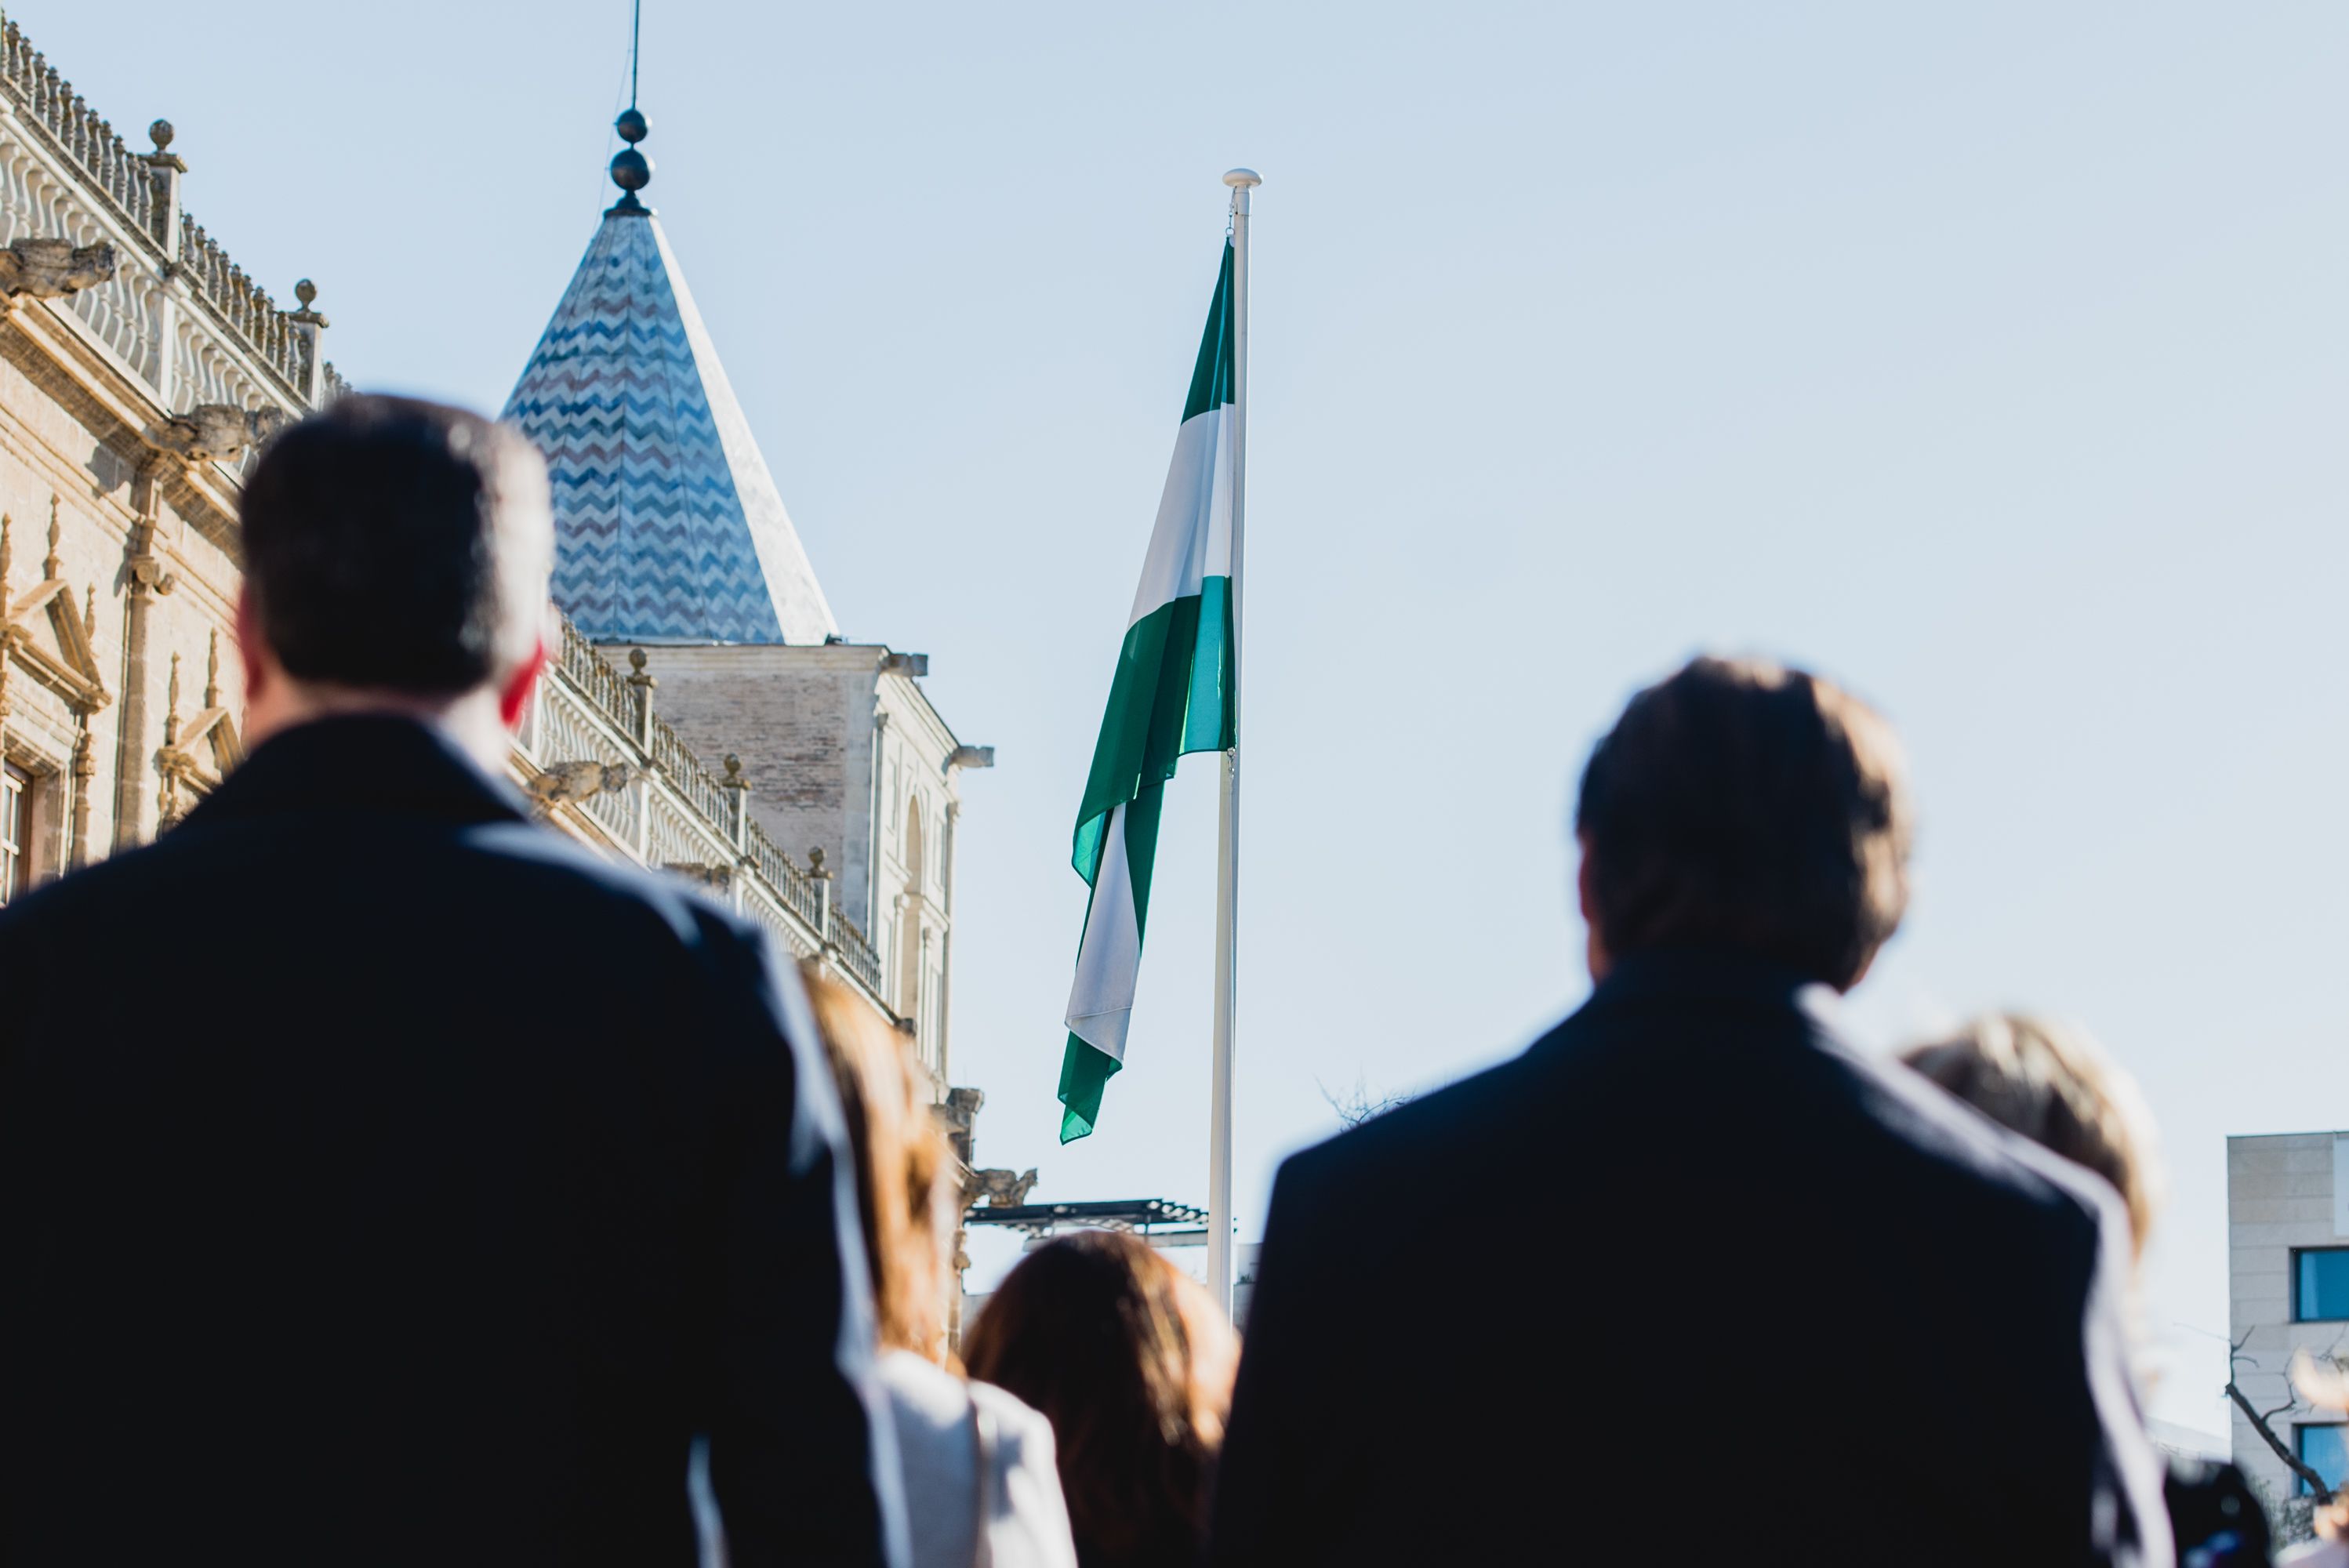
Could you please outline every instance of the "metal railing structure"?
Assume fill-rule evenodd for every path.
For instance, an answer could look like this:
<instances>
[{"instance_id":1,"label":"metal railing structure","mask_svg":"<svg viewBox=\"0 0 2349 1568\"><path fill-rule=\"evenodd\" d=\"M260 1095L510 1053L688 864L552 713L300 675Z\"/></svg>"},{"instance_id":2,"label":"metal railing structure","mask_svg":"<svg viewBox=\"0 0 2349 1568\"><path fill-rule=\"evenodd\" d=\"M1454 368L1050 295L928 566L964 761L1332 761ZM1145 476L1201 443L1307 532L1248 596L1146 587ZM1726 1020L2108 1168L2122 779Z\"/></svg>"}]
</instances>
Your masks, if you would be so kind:
<instances>
[{"instance_id":1,"label":"metal railing structure","mask_svg":"<svg viewBox=\"0 0 2349 1568\"><path fill-rule=\"evenodd\" d=\"M165 121L153 126L154 151L136 152L31 44L16 23L0 12L0 113L18 134L0 139L0 238L62 238L81 244L112 243L119 253L116 275L62 300L174 413L205 401L248 407L268 403L296 411L322 406L348 389L332 365L320 359L321 317L308 308L285 312L180 207L179 182L185 165L168 150L172 130Z\"/></svg>"},{"instance_id":2,"label":"metal railing structure","mask_svg":"<svg viewBox=\"0 0 2349 1568\"><path fill-rule=\"evenodd\" d=\"M892 1018L877 953L864 933L830 899L830 875L817 864L802 868L748 815L750 786L730 758L724 776L711 773L654 710L655 684L643 649L631 651L632 674L624 674L565 618L559 656L553 661L518 737L517 750L527 774L571 777L581 763L600 765L599 786L578 795L549 791L548 814L569 813L566 824L635 861L686 875L772 929L799 958L820 957Z\"/></svg>"}]
</instances>

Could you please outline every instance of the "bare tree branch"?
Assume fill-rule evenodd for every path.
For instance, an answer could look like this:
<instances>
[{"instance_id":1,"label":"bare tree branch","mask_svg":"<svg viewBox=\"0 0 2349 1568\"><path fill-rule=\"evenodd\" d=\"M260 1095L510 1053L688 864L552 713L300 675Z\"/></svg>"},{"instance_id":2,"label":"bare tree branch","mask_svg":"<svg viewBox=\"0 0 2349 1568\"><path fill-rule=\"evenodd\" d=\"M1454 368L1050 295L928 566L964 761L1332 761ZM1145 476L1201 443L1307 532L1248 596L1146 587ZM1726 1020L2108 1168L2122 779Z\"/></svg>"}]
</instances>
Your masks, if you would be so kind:
<instances>
[{"instance_id":1,"label":"bare tree branch","mask_svg":"<svg viewBox=\"0 0 2349 1568\"><path fill-rule=\"evenodd\" d=\"M2298 1480L2306 1484L2319 1499L2329 1498L2335 1489L2277 1435L2269 1423L2271 1417L2291 1409L2297 1401L2290 1402L2264 1415L2256 1410L2230 1376L2224 1391L2232 1402L2248 1418L2258 1435L2276 1456Z\"/></svg>"},{"instance_id":2,"label":"bare tree branch","mask_svg":"<svg viewBox=\"0 0 2349 1568\"><path fill-rule=\"evenodd\" d=\"M1372 1098L1359 1076L1353 1087L1342 1094L1334 1094L1317 1079L1317 1088L1338 1118L1342 1129L1350 1130L1410 1102L1416 1097L1407 1094Z\"/></svg>"}]
</instances>

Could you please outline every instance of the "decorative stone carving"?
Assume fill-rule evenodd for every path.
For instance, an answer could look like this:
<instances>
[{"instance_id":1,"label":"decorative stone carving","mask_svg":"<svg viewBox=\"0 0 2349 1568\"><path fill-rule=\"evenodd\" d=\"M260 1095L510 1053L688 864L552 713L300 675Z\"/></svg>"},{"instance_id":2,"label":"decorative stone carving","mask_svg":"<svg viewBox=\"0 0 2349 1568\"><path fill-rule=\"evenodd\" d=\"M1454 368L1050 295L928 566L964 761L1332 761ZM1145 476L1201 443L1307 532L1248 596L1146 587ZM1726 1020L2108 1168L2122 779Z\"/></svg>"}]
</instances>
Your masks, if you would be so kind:
<instances>
[{"instance_id":1,"label":"decorative stone carving","mask_svg":"<svg viewBox=\"0 0 2349 1568\"><path fill-rule=\"evenodd\" d=\"M721 896L730 892L734 880L734 867L692 862L667 862L662 869Z\"/></svg>"},{"instance_id":2,"label":"decorative stone carving","mask_svg":"<svg viewBox=\"0 0 2349 1568\"><path fill-rule=\"evenodd\" d=\"M8 296L54 300L113 280L119 263L116 247L108 242L77 247L69 238L21 238L0 249L0 291Z\"/></svg>"},{"instance_id":3,"label":"decorative stone carving","mask_svg":"<svg viewBox=\"0 0 2349 1568\"><path fill-rule=\"evenodd\" d=\"M633 774L629 766L589 759L554 763L531 780L528 786L530 793L543 805L583 802L601 794L616 792L629 784Z\"/></svg>"},{"instance_id":4,"label":"decorative stone carving","mask_svg":"<svg viewBox=\"0 0 2349 1568\"><path fill-rule=\"evenodd\" d=\"M214 629L209 639L207 674L202 709L183 727L179 711L181 696L180 655L172 654L169 681L163 747L157 752L156 766L162 779L159 831L176 826L200 799L211 792L227 773L243 760L242 740L220 696L219 633ZM207 768L199 748L209 743L212 765Z\"/></svg>"},{"instance_id":5,"label":"decorative stone carving","mask_svg":"<svg viewBox=\"0 0 2349 1568\"><path fill-rule=\"evenodd\" d=\"M1039 1180L1038 1171L1032 1168L1021 1173L1001 1169L972 1171L965 1182L965 1206L975 1206L982 1197L991 1208L1016 1207L1023 1204Z\"/></svg>"},{"instance_id":6,"label":"decorative stone carving","mask_svg":"<svg viewBox=\"0 0 2349 1568\"><path fill-rule=\"evenodd\" d=\"M11 598L6 585L12 555L9 519L0 515L0 649L79 713L90 713L112 701L93 645L90 618L95 601L93 584L78 607L62 573L61 527L57 498L52 497L47 554L42 564L42 580L21 597ZM42 646L30 634L35 616L47 614L54 637L55 650ZM6 686L5 669L0 669L0 714L5 714Z\"/></svg>"},{"instance_id":7,"label":"decorative stone carving","mask_svg":"<svg viewBox=\"0 0 2349 1568\"><path fill-rule=\"evenodd\" d=\"M157 444L194 462L216 460L232 463L241 459L249 449L265 440L289 419L283 410L273 407L250 410L225 404L202 404L171 418L157 434Z\"/></svg>"}]
</instances>

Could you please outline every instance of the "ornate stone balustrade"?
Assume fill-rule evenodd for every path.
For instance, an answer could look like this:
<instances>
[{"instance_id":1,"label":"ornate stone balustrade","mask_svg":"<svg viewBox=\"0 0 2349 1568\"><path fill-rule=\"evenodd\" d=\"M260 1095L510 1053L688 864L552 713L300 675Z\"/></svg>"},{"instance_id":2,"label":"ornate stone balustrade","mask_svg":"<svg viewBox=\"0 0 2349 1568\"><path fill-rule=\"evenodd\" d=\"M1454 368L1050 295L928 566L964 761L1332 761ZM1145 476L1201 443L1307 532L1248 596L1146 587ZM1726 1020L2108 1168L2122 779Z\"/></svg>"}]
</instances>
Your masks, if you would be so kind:
<instances>
[{"instance_id":1,"label":"ornate stone balustrade","mask_svg":"<svg viewBox=\"0 0 2349 1568\"><path fill-rule=\"evenodd\" d=\"M548 811L566 811L615 851L637 861L685 874L774 930L798 957L820 955L889 1017L877 954L864 933L830 902L828 875L796 864L747 813L742 797L750 786L730 766L725 777L714 776L652 709L656 685L640 649L630 655L634 675L624 675L565 619L561 649L534 700L516 748L525 774L538 778ZM574 778L594 777L598 786L583 793L571 788Z\"/></svg>"},{"instance_id":2,"label":"ornate stone balustrade","mask_svg":"<svg viewBox=\"0 0 2349 1568\"><path fill-rule=\"evenodd\" d=\"M23 237L70 239L78 244L112 243L120 254L114 276L58 301L58 308L79 318L173 414L210 402L250 409L269 404L295 413L326 404L348 387L318 352L325 318L309 308L283 311L179 205L179 180L186 166L169 150L171 128L158 120L153 152L136 152L28 41L16 23L0 14L0 242Z\"/></svg>"}]
</instances>

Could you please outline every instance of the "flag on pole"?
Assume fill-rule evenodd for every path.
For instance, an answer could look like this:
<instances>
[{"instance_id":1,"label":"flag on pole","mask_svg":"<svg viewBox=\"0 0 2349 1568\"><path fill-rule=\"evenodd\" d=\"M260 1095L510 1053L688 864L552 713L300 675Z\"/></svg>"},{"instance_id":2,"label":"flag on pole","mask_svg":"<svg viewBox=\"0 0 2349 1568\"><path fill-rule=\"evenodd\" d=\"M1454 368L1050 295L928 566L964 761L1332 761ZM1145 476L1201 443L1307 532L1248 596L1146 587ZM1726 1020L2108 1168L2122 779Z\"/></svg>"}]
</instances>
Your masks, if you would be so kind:
<instances>
[{"instance_id":1,"label":"flag on pole","mask_svg":"<svg viewBox=\"0 0 2349 1568\"><path fill-rule=\"evenodd\" d=\"M1139 966L1164 788L1185 753L1226 750L1235 743L1231 590L1234 458L1234 252L1228 241L1075 830L1072 864L1092 889L1065 1023L1070 1031L1060 1084L1063 1142L1091 1134L1098 1121L1104 1085L1123 1064Z\"/></svg>"}]
</instances>

